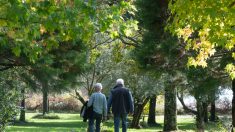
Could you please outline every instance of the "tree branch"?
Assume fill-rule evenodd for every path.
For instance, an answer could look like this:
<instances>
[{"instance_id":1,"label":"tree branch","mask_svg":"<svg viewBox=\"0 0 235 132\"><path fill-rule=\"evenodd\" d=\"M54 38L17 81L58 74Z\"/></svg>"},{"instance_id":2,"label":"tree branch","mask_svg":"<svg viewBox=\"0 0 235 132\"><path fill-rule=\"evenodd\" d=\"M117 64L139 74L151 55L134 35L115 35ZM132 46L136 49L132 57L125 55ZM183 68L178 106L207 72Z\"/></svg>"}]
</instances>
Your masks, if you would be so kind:
<instances>
[{"instance_id":1,"label":"tree branch","mask_svg":"<svg viewBox=\"0 0 235 132\"><path fill-rule=\"evenodd\" d=\"M27 66L25 64L13 63L0 63L0 66L4 66L8 67L13 66Z\"/></svg>"},{"instance_id":2,"label":"tree branch","mask_svg":"<svg viewBox=\"0 0 235 132\"><path fill-rule=\"evenodd\" d=\"M141 43L133 38L135 37L130 37L124 36L125 38L129 40L138 45Z\"/></svg>"},{"instance_id":3,"label":"tree branch","mask_svg":"<svg viewBox=\"0 0 235 132\"><path fill-rule=\"evenodd\" d=\"M136 43L131 43L126 41L121 37L118 38L122 41L121 42L127 45L134 46L134 47L138 47L140 46Z\"/></svg>"},{"instance_id":4,"label":"tree branch","mask_svg":"<svg viewBox=\"0 0 235 132\"><path fill-rule=\"evenodd\" d=\"M197 113L198 112L187 107L185 103L184 102L183 97L184 96L180 97L178 92L177 91L177 96L182 105L184 110L188 112L192 113L196 115Z\"/></svg>"},{"instance_id":5,"label":"tree branch","mask_svg":"<svg viewBox=\"0 0 235 132\"><path fill-rule=\"evenodd\" d=\"M229 8L233 7L235 5L235 1L233 1L229 6Z\"/></svg>"},{"instance_id":6,"label":"tree branch","mask_svg":"<svg viewBox=\"0 0 235 132\"><path fill-rule=\"evenodd\" d=\"M82 104L85 104L86 101L84 99L77 90L75 90L76 96L72 95L73 96L79 100Z\"/></svg>"},{"instance_id":7,"label":"tree branch","mask_svg":"<svg viewBox=\"0 0 235 132\"><path fill-rule=\"evenodd\" d=\"M108 39L104 41L93 46L92 49L94 49L98 47L100 45L102 45L106 43L110 43L114 41L115 40L111 40L109 37Z\"/></svg>"},{"instance_id":8,"label":"tree branch","mask_svg":"<svg viewBox=\"0 0 235 132\"><path fill-rule=\"evenodd\" d=\"M9 69L14 67L12 66L7 66L9 67L0 68L0 71L4 71Z\"/></svg>"}]
</instances>

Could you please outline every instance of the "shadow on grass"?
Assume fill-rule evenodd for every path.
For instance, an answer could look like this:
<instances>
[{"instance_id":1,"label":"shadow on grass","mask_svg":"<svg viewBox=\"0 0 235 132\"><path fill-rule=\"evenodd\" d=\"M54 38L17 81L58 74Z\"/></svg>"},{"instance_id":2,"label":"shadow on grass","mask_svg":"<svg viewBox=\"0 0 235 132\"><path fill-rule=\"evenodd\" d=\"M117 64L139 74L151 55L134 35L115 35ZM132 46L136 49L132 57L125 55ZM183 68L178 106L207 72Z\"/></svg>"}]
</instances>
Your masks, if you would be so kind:
<instances>
[{"instance_id":1,"label":"shadow on grass","mask_svg":"<svg viewBox=\"0 0 235 132\"><path fill-rule=\"evenodd\" d=\"M192 122L188 122L190 123L179 123L177 124L178 128L178 130L189 131L194 131L195 129L195 124ZM159 126L150 126L142 128L143 130L146 129L151 130L155 130L162 131L163 129L163 123L160 123L161 126L157 125Z\"/></svg>"},{"instance_id":2,"label":"shadow on grass","mask_svg":"<svg viewBox=\"0 0 235 132\"><path fill-rule=\"evenodd\" d=\"M54 128L50 127L46 128L34 128L30 127L20 128L16 127L18 128L14 128L6 130L6 132L85 132L86 130L86 128L77 128L79 127L75 128Z\"/></svg>"},{"instance_id":3,"label":"shadow on grass","mask_svg":"<svg viewBox=\"0 0 235 132\"><path fill-rule=\"evenodd\" d=\"M142 132L147 131L160 132L163 128L163 124L161 123L154 125L148 125L147 122L140 122L140 124L142 128L129 128L131 127L127 128L131 130L131 132L138 131L138 132L141 131L141 132L144 131Z\"/></svg>"},{"instance_id":4,"label":"shadow on grass","mask_svg":"<svg viewBox=\"0 0 235 132\"><path fill-rule=\"evenodd\" d=\"M196 126L195 125L194 123L190 122L188 123L178 123L177 125L179 130L189 130L194 131Z\"/></svg>"},{"instance_id":5,"label":"shadow on grass","mask_svg":"<svg viewBox=\"0 0 235 132\"><path fill-rule=\"evenodd\" d=\"M86 122L76 121L72 121L60 122L52 121L50 122L30 122L22 124L23 123L18 123L14 124L14 126L27 127L48 127L59 128L57 127L66 128L71 128L82 127L86 127L87 125L87 123Z\"/></svg>"}]
</instances>

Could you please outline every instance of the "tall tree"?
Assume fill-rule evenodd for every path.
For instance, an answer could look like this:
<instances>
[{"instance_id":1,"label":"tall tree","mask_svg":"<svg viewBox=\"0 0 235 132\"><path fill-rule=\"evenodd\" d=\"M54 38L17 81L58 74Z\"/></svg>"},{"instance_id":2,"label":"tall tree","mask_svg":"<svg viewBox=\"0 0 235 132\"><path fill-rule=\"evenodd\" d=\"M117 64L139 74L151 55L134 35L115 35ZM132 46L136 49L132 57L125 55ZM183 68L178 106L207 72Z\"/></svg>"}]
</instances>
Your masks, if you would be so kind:
<instances>
[{"instance_id":1,"label":"tall tree","mask_svg":"<svg viewBox=\"0 0 235 132\"><path fill-rule=\"evenodd\" d=\"M198 69L194 68L190 68L187 74L187 77L189 85L191 88L191 94L195 97L197 106L196 125L198 130L200 131L204 131L204 127L205 121L207 121L208 120L207 113L208 99L212 96L214 96L215 92L215 91L219 90L217 89L220 83L220 81L212 75L211 76L207 69L199 68ZM190 89L189 87L188 89ZM205 119L206 117L206 120Z\"/></svg>"},{"instance_id":2,"label":"tall tree","mask_svg":"<svg viewBox=\"0 0 235 132\"><path fill-rule=\"evenodd\" d=\"M139 46L135 51L135 56L136 60L140 63L142 68L151 70L160 74L169 75L169 78L165 78L170 82L170 79L174 78L178 65L180 61L181 55L180 47L177 47L176 44L178 41L167 32L163 29L166 25L169 15L167 11L168 7L168 1L159 1L149 0L151 1L137 0L137 10L138 8L137 17L139 24L140 29L142 32L143 38ZM166 112L164 118L167 118L167 115L174 115L174 118L170 118L165 120L164 125L169 127L164 127L164 131L175 130L177 129L176 120L176 105L176 88L170 85L166 85L165 101L167 105L168 104L172 107L165 107ZM171 111L173 113L167 113ZM172 103L172 105L169 104Z\"/></svg>"},{"instance_id":3,"label":"tall tree","mask_svg":"<svg viewBox=\"0 0 235 132\"><path fill-rule=\"evenodd\" d=\"M207 67L207 63L206 61L213 57L224 56L230 56L231 60L227 60L226 65L223 69L228 73L232 80L235 78L234 57L234 45L235 41L234 22L235 15L234 11L235 7L235 2L230 0L218 1L201 0L195 1L185 0L187 1L181 0L176 0L171 2L169 7L171 11L172 16L170 20L169 27L168 27L172 33L183 39L186 43L185 48L188 50L193 50L195 53L188 58L188 65ZM232 113L233 121L233 126L235 126L235 113ZM233 111L235 111L235 103L233 103ZM222 49L223 52L221 52L217 49ZM221 54L215 55L218 51ZM222 61L225 59L223 57Z\"/></svg>"},{"instance_id":4,"label":"tall tree","mask_svg":"<svg viewBox=\"0 0 235 132\"><path fill-rule=\"evenodd\" d=\"M46 55L38 59L37 64L31 66L31 74L34 76L35 82L39 82L43 95L43 114L47 113L49 110L49 105L48 96L49 92L53 92L55 91L59 92L67 90L70 88L74 88L75 86L79 84L79 82L77 79L78 75L83 71L83 64L85 64L85 56L86 58L85 51L87 51L82 49L82 44L80 41L76 43L78 44L72 45L65 45L61 44L56 50L53 50Z\"/></svg>"}]
</instances>

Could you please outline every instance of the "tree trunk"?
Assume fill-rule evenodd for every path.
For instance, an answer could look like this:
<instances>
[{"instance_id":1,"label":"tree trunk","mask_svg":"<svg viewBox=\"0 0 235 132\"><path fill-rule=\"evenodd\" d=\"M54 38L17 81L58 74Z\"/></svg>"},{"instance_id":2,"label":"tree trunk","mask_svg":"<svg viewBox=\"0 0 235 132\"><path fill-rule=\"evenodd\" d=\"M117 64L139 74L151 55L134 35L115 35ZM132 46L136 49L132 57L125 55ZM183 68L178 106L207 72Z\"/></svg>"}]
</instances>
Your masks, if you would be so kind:
<instances>
[{"instance_id":1,"label":"tree trunk","mask_svg":"<svg viewBox=\"0 0 235 132\"><path fill-rule=\"evenodd\" d=\"M235 126L235 79L233 80L232 81L232 89L233 93L232 106L232 125Z\"/></svg>"},{"instance_id":2,"label":"tree trunk","mask_svg":"<svg viewBox=\"0 0 235 132\"><path fill-rule=\"evenodd\" d=\"M148 121L148 125L152 126L157 125L158 125L156 122L156 118L155 120L156 114L156 110L155 112L156 108L156 97L158 96L155 95L151 97L149 103L149 108Z\"/></svg>"},{"instance_id":3,"label":"tree trunk","mask_svg":"<svg viewBox=\"0 0 235 132\"><path fill-rule=\"evenodd\" d=\"M22 89L21 91L22 97L21 104L21 108L19 121L24 122L25 122L25 107L26 109L25 104L25 89Z\"/></svg>"},{"instance_id":4,"label":"tree trunk","mask_svg":"<svg viewBox=\"0 0 235 132\"><path fill-rule=\"evenodd\" d=\"M131 124L131 128L140 128L140 126L139 121L141 116L142 110L142 104L135 103L135 108L133 116L133 119Z\"/></svg>"},{"instance_id":5,"label":"tree trunk","mask_svg":"<svg viewBox=\"0 0 235 132\"><path fill-rule=\"evenodd\" d=\"M213 122L217 121L216 120L216 114L215 103L215 99L213 99L213 101L211 103L210 116L209 120Z\"/></svg>"},{"instance_id":6,"label":"tree trunk","mask_svg":"<svg viewBox=\"0 0 235 132\"><path fill-rule=\"evenodd\" d=\"M176 98L176 89L171 85L167 87L165 87L165 98L164 115L164 124L163 131L173 131L177 130L177 115Z\"/></svg>"},{"instance_id":7,"label":"tree trunk","mask_svg":"<svg viewBox=\"0 0 235 132\"><path fill-rule=\"evenodd\" d=\"M140 124L139 123L141 116L142 113L145 105L146 105L149 100L149 98L146 98L144 101L140 100L142 101L138 101L134 104L135 108L134 110L133 119L131 124L131 128L141 128Z\"/></svg>"},{"instance_id":8,"label":"tree trunk","mask_svg":"<svg viewBox=\"0 0 235 132\"><path fill-rule=\"evenodd\" d=\"M197 105L197 110L196 123L197 131L200 132L204 132L204 118L203 105L202 100L198 99L196 99L197 103L196 101Z\"/></svg>"},{"instance_id":9,"label":"tree trunk","mask_svg":"<svg viewBox=\"0 0 235 132\"><path fill-rule=\"evenodd\" d=\"M204 122L207 123L208 123L208 104L204 102L203 103L203 108Z\"/></svg>"},{"instance_id":10,"label":"tree trunk","mask_svg":"<svg viewBox=\"0 0 235 132\"><path fill-rule=\"evenodd\" d=\"M49 108L48 110L49 106L48 93L48 91L47 84L44 84L42 89L43 93L43 115L44 115L49 112Z\"/></svg>"}]
</instances>

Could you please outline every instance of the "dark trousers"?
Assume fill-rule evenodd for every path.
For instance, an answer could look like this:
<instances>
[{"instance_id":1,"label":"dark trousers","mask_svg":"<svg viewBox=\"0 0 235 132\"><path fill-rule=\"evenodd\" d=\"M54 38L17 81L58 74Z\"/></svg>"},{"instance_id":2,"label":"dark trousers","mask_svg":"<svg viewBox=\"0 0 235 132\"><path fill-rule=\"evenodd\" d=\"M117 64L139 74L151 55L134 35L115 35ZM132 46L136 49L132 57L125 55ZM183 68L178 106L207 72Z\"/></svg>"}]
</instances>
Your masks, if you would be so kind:
<instances>
[{"instance_id":1,"label":"dark trousers","mask_svg":"<svg viewBox=\"0 0 235 132\"><path fill-rule=\"evenodd\" d=\"M115 132L119 132L119 129L120 119L122 123L122 132L126 132L127 130L127 114L121 114L119 115L114 115L114 128Z\"/></svg>"},{"instance_id":2,"label":"dark trousers","mask_svg":"<svg viewBox=\"0 0 235 132\"><path fill-rule=\"evenodd\" d=\"M96 120L96 127L95 132L100 132L100 126L102 118L102 114L99 114L93 111L93 114L89 120L89 129L88 127L89 131L90 132L94 132L94 123Z\"/></svg>"}]
</instances>

